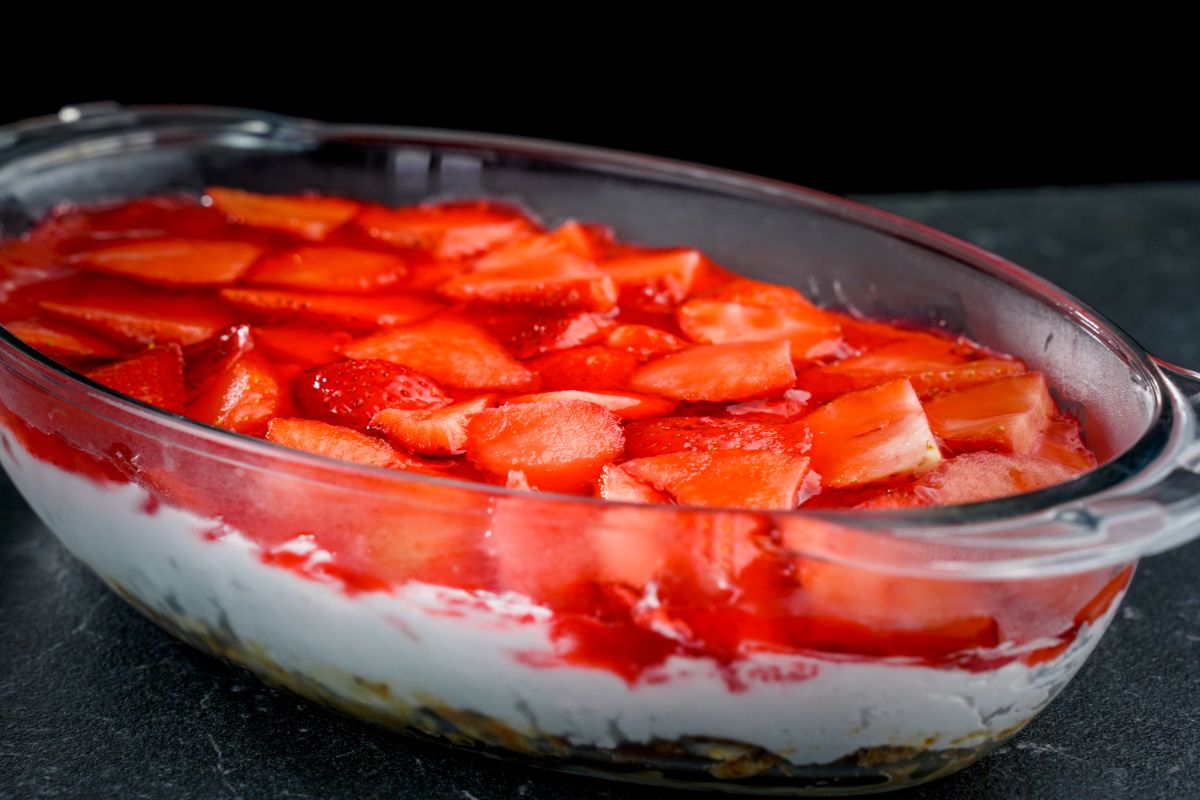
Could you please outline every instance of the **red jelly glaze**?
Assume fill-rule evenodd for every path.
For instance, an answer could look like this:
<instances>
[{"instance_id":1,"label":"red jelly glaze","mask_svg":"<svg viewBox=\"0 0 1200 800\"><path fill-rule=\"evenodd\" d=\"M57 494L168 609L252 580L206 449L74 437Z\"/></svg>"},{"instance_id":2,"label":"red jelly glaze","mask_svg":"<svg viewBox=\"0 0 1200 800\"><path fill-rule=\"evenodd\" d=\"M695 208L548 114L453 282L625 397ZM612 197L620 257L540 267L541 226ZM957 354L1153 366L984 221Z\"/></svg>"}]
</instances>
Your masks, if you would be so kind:
<instances>
[{"instance_id":1,"label":"red jelly glaze","mask_svg":"<svg viewBox=\"0 0 1200 800\"><path fill-rule=\"evenodd\" d=\"M218 286L176 287L81 271L85 251L159 238L249 243L271 258L300 247L337 247L386 253L404 264L387 290L422 302L394 309L399 318L438 313L472 319L494 337L499 352L535 372L543 390L602 388L619 392L642 363L697 343L688 343L669 304L633 304L599 312L540 308L536 286L518 283L502 296L521 298L522 308L456 303L436 286L471 271L476 248L448 247L445 231L384 238L353 219L334 225L317 241L290 231L289 226L257 227L186 196L143 198L100 208L59 207L21 239L0 242L0 321L41 319L61 325L61 301L74 302L69 325L107 341L128 359L145 345L113 332L130 329L94 324L78 303L150 289L170 301L171 312L214 326L214 337L239 330L238 348L212 337L184 350L188 393L245 358L257 359L289 388L278 404L278 415L302 414L306 404L292 402L290 382L325 364L337 363L341 347L363 334L360 320L246 311L220 299L220 289L253 286L253 267L240 280ZM551 607L554 652L518 653L518 660L537 667L586 666L614 673L630 683L662 681L662 665L673 655L709 658L720 667L731 690L742 690L750 682L800 681L812 677L812 666L737 669L748 654L759 651L864 659L897 658L913 663L987 671L1018 657L1031 666L1053 659L1068 647L1083 626L1099 620L1126 588L1133 568L1074 576L1083 586L1045 616L1062 622L1055 631L1008 631L993 617L965 611L962 617L893 629L842 617L836 607L819 614L791 609L789 599L805 593L790 560L762 553L718 591L666 575L658 603L646 604L647 587L581 575L551 596L531 598ZM261 543L263 562L355 594L388 591L407 580L423 580L471 590L506 591L497 569L471 562L488 557L459 539L482 536L482 529L448 533L428 563L397 561L385 570L359 553L337 550L320 529L311 533L315 546L329 546L328 559L315 560L278 544L298 532L280 531L280 522L228 509L169 473L150 474L122 443L88 439L86 418L61 426L47 407L0 406L4 448L11 454L14 442L44 462L102 484L138 482L150 492L140 510L153 516L166 504L224 520L203 537L217 543L231 527ZM827 368L882 346L891 354L909 337L926 363L913 379L923 399L981 379L969 369L974 360L1021 372L1020 362L967 341L829 314L842 329L843 343L837 352L797 364L798 390L859 389L895 378L886 363L849 361L856 369ZM742 282L733 272L706 261L676 294L747 304L786 302L787 292ZM916 503L915 475L820 492L806 506L886 508ZM1079 443L1075 421L1064 415L1052 421L1044 456L1068 461L1074 470L1094 466L1096 458ZM512 476L485 474L461 457L425 461L400 455L396 468L431 471L504 485ZM467 238L483 247L540 227L516 210L483 202L469 208L517 221L508 233L497 227ZM684 402L670 416L731 418L775 424L784 420L727 410L736 403ZM1022 655L991 656L988 650L1016 636L1057 641ZM605 237L595 249L596 263L653 252ZM474 389L467 383L440 387L455 402L465 402L495 389ZM136 331L175 330L148 307ZM625 334L616 349L604 339L619 325L648 326ZM637 297L646 287L620 284L621 297ZM820 404L797 405L800 420ZM661 353L628 343L662 345ZM446 568L456 557L464 562L461 570ZM257 347L253 331L268 328ZM362 418L353 425L375 435ZM629 276L627 261L613 276ZM325 230L297 224L290 230Z\"/></svg>"}]
</instances>

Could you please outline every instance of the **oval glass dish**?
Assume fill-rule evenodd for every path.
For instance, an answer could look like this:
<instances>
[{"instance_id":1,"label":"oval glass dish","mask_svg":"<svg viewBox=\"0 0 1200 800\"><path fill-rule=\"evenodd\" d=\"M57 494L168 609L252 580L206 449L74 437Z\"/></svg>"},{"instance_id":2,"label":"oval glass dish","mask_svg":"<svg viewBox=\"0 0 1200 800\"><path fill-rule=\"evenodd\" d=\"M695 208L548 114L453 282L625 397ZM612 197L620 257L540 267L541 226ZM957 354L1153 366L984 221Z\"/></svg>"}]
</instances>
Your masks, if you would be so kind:
<instances>
[{"instance_id":1,"label":"oval glass dish","mask_svg":"<svg viewBox=\"0 0 1200 800\"><path fill-rule=\"evenodd\" d=\"M88 204L170 192L197 195L213 184L269 193L319 192L396 205L484 196L514 203L553 225L572 218L611 224L621 238L652 246L686 244L749 277L797 286L821 305L958 332L1044 372L1102 460L1098 468L1065 484L1020 496L963 506L871 512L767 512L636 505L510 490L338 462L222 431L133 401L49 360L0 328L0 461L24 497L69 550L140 611L174 635L314 700L369 721L496 754L516 754L541 765L623 779L721 790L800 794L856 793L896 788L946 775L971 763L1035 717L1074 675L1110 623L1138 559L1200 534L1200 375L1156 361L1099 314L1039 278L975 247L892 215L794 186L666 160L566 145L476 134L324 124L232 109L97 106L0 129L0 236L17 236L61 202ZM534 601L533 583L610 588L615 574L637 617ZM681 574L706 589L682 604L657 591ZM781 631L798 631L812 648L783 647ZM700 625L720 648L690 646Z\"/></svg>"}]
</instances>

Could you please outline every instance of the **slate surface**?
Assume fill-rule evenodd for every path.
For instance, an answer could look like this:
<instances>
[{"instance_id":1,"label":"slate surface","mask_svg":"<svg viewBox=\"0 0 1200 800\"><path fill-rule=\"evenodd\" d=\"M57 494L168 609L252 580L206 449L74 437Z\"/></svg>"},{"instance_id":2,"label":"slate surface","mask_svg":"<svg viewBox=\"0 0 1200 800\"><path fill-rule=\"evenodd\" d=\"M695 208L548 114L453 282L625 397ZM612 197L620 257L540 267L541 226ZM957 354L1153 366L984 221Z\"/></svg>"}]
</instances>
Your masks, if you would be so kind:
<instances>
[{"instance_id":1,"label":"slate surface","mask_svg":"<svg viewBox=\"0 0 1200 800\"><path fill-rule=\"evenodd\" d=\"M131 611L62 550L4 479L0 477L0 798L69 797L182 798L335 797L469 800L664 797L662 792L559 775L495 761L382 732L328 713L177 643ZM979 764L940 783L891 796L909 798L1200 797L1200 678L1200 544L1144 561L1118 618L1088 664L1050 709L1015 739ZM1200 368L1200 184L880 197L866 199L985 246L1046 276L1103 311L1159 356Z\"/></svg>"}]
</instances>

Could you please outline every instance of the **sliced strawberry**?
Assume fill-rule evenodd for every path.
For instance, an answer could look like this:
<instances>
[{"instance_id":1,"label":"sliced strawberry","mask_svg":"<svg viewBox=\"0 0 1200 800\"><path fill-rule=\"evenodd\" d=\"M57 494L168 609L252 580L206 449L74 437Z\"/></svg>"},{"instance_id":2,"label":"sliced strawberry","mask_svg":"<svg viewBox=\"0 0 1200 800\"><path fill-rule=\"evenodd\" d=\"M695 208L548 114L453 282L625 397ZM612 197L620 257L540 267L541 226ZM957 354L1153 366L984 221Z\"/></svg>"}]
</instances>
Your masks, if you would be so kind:
<instances>
[{"instance_id":1,"label":"sliced strawberry","mask_svg":"<svg viewBox=\"0 0 1200 800\"><path fill-rule=\"evenodd\" d=\"M516 396L507 400L508 404L537 402L574 400L588 402L602 406L624 420L640 420L667 415L677 406L674 402L660 398L630 393L603 391L561 390Z\"/></svg>"},{"instance_id":2,"label":"sliced strawberry","mask_svg":"<svg viewBox=\"0 0 1200 800\"><path fill-rule=\"evenodd\" d=\"M253 332L255 343L269 358L280 361L291 361L305 367L311 367L330 363L340 359L339 348L352 340L353 336L346 331L333 331L297 326L274 326L270 327L254 327Z\"/></svg>"},{"instance_id":3,"label":"sliced strawberry","mask_svg":"<svg viewBox=\"0 0 1200 800\"><path fill-rule=\"evenodd\" d=\"M1077 473L1084 472L1095 468L1098 463L1096 456L1083 442L1078 423L1071 417L1065 416L1052 421L1036 455L1053 461Z\"/></svg>"},{"instance_id":4,"label":"sliced strawberry","mask_svg":"<svg viewBox=\"0 0 1200 800\"><path fill-rule=\"evenodd\" d=\"M606 409L591 403L574 401L514 404L481 412L468 425L469 443L467 453L473 463L492 474L505 475L511 470L522 470L535 488L552 491L578 491L597 479L604 465L621 455L624 439L619 419Z\"/></svg>"},{"instance_id":5,"label":"sliced strawberry","mask_svg":"<svg viewBox=\"0 0 1200 800\"><path fill-rule=\"evenodd\" d=\"M114 358L121 356L122 351L110 343L92 336L65 324L35 319L25 319L4 323L4 327L12 334L43 354L56 359L91 359Z\"/></svg>"},{"instance_id":6,"label":"sliced strawberry","mask_svg":"<svg viewBox=\"0 0 1200 800\"><path fill-rule=\"evenodd\" d=\"M840 326L833 317L807 303L773 307L769 307L697 298L686 302L677 310L677 320L684 333L694 341L712 343L787 340L791 341L793 357L797 359L817 359L833 354L841 345Z\"/></svg>"},{"instance_id":7,"label":"sliced strawberry","mask_svg":"<svg viewBox=\"0 0 1200 800\"><path fill-rule=\"evenodd\" d=\"M754 417L761 416L785 418L790 418L798 416L805 412L808 408L811 397L809 393L799 389L791 389L784 392L781 397L772 399L758 399L728 406L726 412L735 416L749 416Z\"/></svg>"},{"instance_id":8,"label":"sliced strawberry","mask_svg":"<svg viewBox=\"0 0 1200 800\"><path fill-rule=\"evenodd\" d=\"M310 370L296 379L293 393L300 411L308 417L364 431L371 423L374 416L383 409L426 409L444 406L450 401L434 381L410 368L379 359L365 359L338 362Z\"/></svg>"},{"instance_id":9,"label":"sliced strawberry","mask_svg":"<svg viewBox=\"0 0 1200 800\"><path fill-rule=\"evenodd\" d=\"M730 507L789 510L797 506L797 493L809 470L809 458L762 451L730 450L716 450L707 452L680 452L635 459L620 465L624 471L658 491L667 493L680 504L711 507Z\"/></svg>"},{"instance_id":10,"label":"sliced strawberry","mask_svg":"<svg viewBox=\"0 0 1200 800\"><path fill-rule=\"evenodd\" d=\"M595 496L609 501L639 503L672 503L670 496L653 488L648 484L634 477L620 466L611 464L604 467L595 487Z\"/></svg>"},{"instance_id":11,"label":"sliced strawberry","mask_svg":"<svg viewBox=\"0 0 1200 800\"><path fill-rule=\"evenodd\" d=\"M573 220L565 223L552 232L532 235L503 244L475 261L474 267L475 271L485 271L516 266L568 253L592 262L601 257L606 243L611 237L611 233L597 226L586 226Z\"/></svg>"},{"instance_id":12,"label":"sliced strawberry","mask_svg":"<svg viewBox=\"0 0 1200 800\"><path fill-rule=\"evenodd\" d=\"M948 460L935 470L923 476L914 489L917 496L933 505L952 505L978 502L1030 492L1069 480L1077 473L1062 464L1035 456L978 452L959 456Z\"/></svg>"},{"instance_id":13,"label":"sliced strawberry","mask_svg":"<svg viewBox=\"0 0 1200 800\"><path fill-rule=\"evenodd\" d=\"M652 326L639 324L627 324L612 330L608 337L607 343L609 347L629 350L644 360L660 357L687 348L687 343L675 335Z\"/></svg>"},{"instance_id":14,"label":"sliced strawberry","mask_svg":"<svg viewBox=\"0 0 1200 800\"><path fill-rule=\"evenodd\" d=\"M213 377L195 399L189 402L185 413L192 419L232 431L256 436L264 434L268 423L281 410L283 390L274 372L261 357L254 353L248 353L232 362L224 371Z\"/></svg>"},{"instance_id":15,"label":"sliced strawberry","mask_svg":"<svg viewBox=\"0 0 1200 800\"><path fill-rule=\"evenodd\" d=\"M600 346L588 346L554 352L527 362L528 366L540 375L541 387L547 390L577 390L596 391L624 389L639 364L639 358L629 351Z\"/></svg>"},{"instance_id":16,"label":"sliced strawberry","mask_svg":"<svg viewBox=\"0 0 1200 800\"><path fill-rule=\"evenodd\" d=\"M987 449L1026 455L1035 453L1040 446L1057 410L1048 390L1044 377L1039 373L1030 373L958 391L940 394L924 405L932 430L948 447L957 452Z\"/></svg>"},{"instance_id":17,"label":"sliced strawberry","mask_svg":"<svg viewBox=\"0 0 1200 800\"><path fill-rule=\"evenodd\" d=\"M260 260L246 278L249 284L313 291L342 292L350 293L371 292L401 283L408 273L406 262L396 255L377 251L342 247L316 247L310 246L274 253Z\"/></svg>"},{"instance_id":18,"label":"sliced strawberry","mask_svg":"<svg viewBox=\"0 0 1200 800\"><path fill-rule=\"evenodd\" d=\"M190 346L184 350L184 376L187 389L187 402L191 404L199 395L209 391L212 381L227 373L236 361L254 349L255 345L249 325L240 324L229 327L206 340Z\"/></svg>"},{"instance_id":19,"label":"sliced strawberry","mask_svg":"<svg viewBox=\"0 0 1200 800\"><path fill-rule=\"evenodd\" d=\"M206 192L214 207L234 222L257 227L285 231L310 240L322 240L334 229L346 223L357 213L359 205L352 201L336 197L258 194L230 188L209 187Z\"/></svg>"},{"instance_id":20,"label":"sliced strawberry","mask_svg":"<svg viewBox=\"0 0 1200 800\"><path fill-rule=\"evenodd\" d=\"M626 427L626 452L632 459L683 451L706 452L722 450L766 451L793 454L805 453L811 447L811 435L807 425L802 421L784 424L718 417L671 417L630 423Z\"/></svg>"},{"instance_id":21,"label":"sliced strawberry","mask_svg":"<svg viewBox=\"0 0 1200 800\"><path fill-rule=\"evenodd\" d=\"M378 412L371 420L370 429L383 435L395 445L416 453L434 456L446 456L459 455L466 452L468 439L467 428L471 419L481 412L496 405L494 395L484 395L469 401L440 408L421 410L407 410L396 408L387 408Z\"/></svg>"},{"instance_id":22,"label":"sliced strawberry","mask_svg":"<svg viewBox=\"0 0 1200 800\"><path fill-rule=\"evenodd\" d=\"M796 377L790 355L790 343L785 340L776 341L707 345L699 346L649 362L643 366L630 378L629 387L639 391L692 402L702 401L713 402L737 401L776 394L793 387Z\"/></svg>"},{"instance_id":23,"label":"sliced strawberry","mask_svg":"<svg viewBox=\"0 0 1200 800\"><path fill-rule=\"evenodd\" d=\"M394 467L398 455L388 443L349 428L309 419L276 418L271 420L266 432L266 440L288 447L327 457L378 467Z\"/></svg>"},{"instance_id":24,"label":"sliced strawberry","mask_svg":"<svg viewBox=\"0 0 1200 800\"><path fill-rule=\"evenodd\" d=\"M813 434L812 453L813 466L827 487L842 488L894 479L903 475L920 474L937 466L942 458L917 395L907 379L900 379L867 389L847 394L819 408L804 418Z\"/></svg>"},{"instance_id":25,"label":"sliced strawberry","mask_svg":"<svg viewBox=\"0 0 1200 800\"><path fill-rule=\"evenodd\" d=\"M512 357L496 339L479 327L458 319L440 318L405 327L389 329L349 343L342 348L343 355L353 359L381 359L412 368L447 386L470 389L525 391L537 388L537 375Z\"/></svg>"},{"instance_id":26,"label":"sliced strawberry","mask_svg":"<svg viewBox=\"0 0 1200 800\"><path fill-rule=\"evenodd\" d=\"M183 413L185 404L182 351L177 344L168 344L161 347L154 348L139 356L104 366L86 373L88 378L147 404L175 413Z\"/></svg>"},{"instance_id":27,"label":"sliced strawberry","mask_svg":"<svg viewBox=\"0 0 1200 800\"><path fill-rule=\"evenodd\" d=\"M232 318L220 304L206 297L189 297L147 289L130 288L120 292L92 293L82 296L42 302L40 306L49 313L120 341L144 345L174 343L186 346L207 339L232 323Z\"/></svg>"},{"instance_id":28,"label":"sliced strawberry","mask_svg":"<svg viewBox=\"0 0 1200 800\"><path fill-rule=\"evenodd\" d=\"M167 238L134 242L87 251L73 256L70 262L81 267L150 283L177 286L216 286L229 284L238 280L263 252L259 247L245 242Z\"/></svg>"},{"instance_id":29,"label":"sliced strawberry","mask_svg":"<svg viewBox=\"0 0 1200 800\"><path fill-rule=\"evenodd\" d=\"M702 254L694 250L673 250L669 251L637 253L603 261L599 266L615 281L620 293L620 305L656 311L670 311L689 296L695 282L704 269L706 261Z\"/></svg>"},{"instance_id":30,"label":"sliced strawberry","mask_svg":"<svg viewBox=\"0 0 1200 800\"><path fill-rule=\"evenodd\" d=\"M292 323L346 328L362 331L370 330L378 327L408 324L431 316L444 308L441 304L418 296L407 294L379 294L367 296L338 294L311 294L293 291L237 288L220 291L222 298L242 310L264 319Z\"/></svg>"},{"instance_id":31,"label":"sliced strawberry","mask_svg":"<svg viewBox=\"0 0 1200 800\"><path fill-rule=\"evenodd\" d=\"M516 210L492 203L480 201L422 205L393 209L369 206L354 221L371 236L398 246L427 250L439 258L452 259L474 256L506 242L516 240L535 232L536 228L530 220Z\"/></svg>"},{"instance_id":32,"label":"sliced strawberry","mask_svg":"<svg viewBox=\"0 0 1200 800\"><path fill-rule=\"evenodd\" d=\"M526 311L511 311L486 315L477 320L507 343L512 352L519 358L531 358L546 353L590 344L604 338L614 324L608 316L586 311L579 311L556 315Z\"/></svg>"},{"instance_id":33,"label":"sliced strawberry","mask_svg":"<svg viewBox=\"0 0 1200 800\"><path fill-rule=\"evenodd\" d=\"M617 289L612 278L602 272L590 261L568 254L562 254L512 266L470 273L450 280L438 287L439 294L455 300L550 309L581 309L595 311L608 311L617 303Z\"/></svg>"}]
</instances>

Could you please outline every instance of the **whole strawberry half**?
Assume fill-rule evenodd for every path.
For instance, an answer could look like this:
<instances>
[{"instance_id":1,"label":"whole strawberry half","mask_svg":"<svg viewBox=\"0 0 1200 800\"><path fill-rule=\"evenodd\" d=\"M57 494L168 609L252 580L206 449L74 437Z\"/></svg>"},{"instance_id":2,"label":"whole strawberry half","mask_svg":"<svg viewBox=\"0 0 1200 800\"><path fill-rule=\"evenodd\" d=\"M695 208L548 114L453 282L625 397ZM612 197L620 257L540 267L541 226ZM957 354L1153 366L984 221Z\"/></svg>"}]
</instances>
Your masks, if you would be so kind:
<instances>
[{"instance_id":1,"label":"whole strawberry half","mask_svg":"<svg viewBox=\"0 0 1200 800\"><path fill-rule=\"evenodd\" d=\"M451 401L432 379L407 367L378 359L366 359L338 362L310 370L296 378L294 393L298 405L305 416L365 431L376 413L386 408L409 409L426 409L444 406Z\"/></svg>"}]
</instances>

